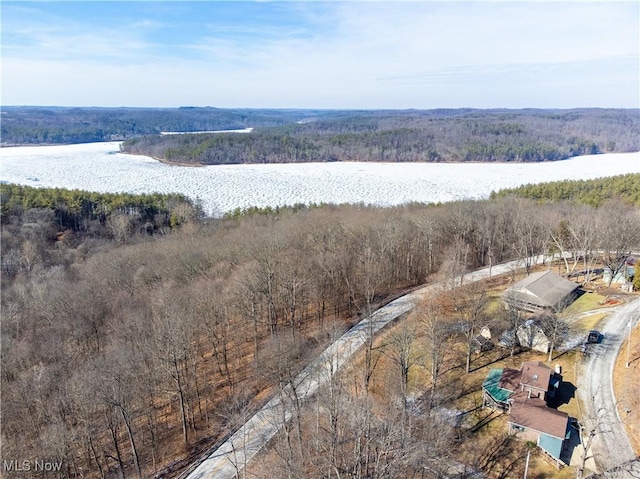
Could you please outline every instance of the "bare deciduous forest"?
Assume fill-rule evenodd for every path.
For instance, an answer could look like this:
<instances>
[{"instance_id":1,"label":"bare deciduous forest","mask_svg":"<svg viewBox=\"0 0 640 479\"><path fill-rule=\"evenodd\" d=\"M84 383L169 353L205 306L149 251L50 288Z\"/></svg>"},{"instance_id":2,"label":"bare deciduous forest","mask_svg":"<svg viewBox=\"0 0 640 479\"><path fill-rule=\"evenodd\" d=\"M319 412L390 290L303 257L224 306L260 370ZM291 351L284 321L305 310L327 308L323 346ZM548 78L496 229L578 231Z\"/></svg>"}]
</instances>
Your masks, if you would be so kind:
<instances>
[{"instance_id":1,"label":"bare deciduous forest","mask_svg":"<svg viewBox=\"0 0 640 479\"><path fill-rule=\"evenodd\" d=\"M597 208L573 203L541 203L513 196L432 206L419 205L391 208L349 206L285 209L269 214L237 215L233 218L203 219L193 205L173 201L166 212L143 220L138 207L119 207L101 217L61 227L56 204L50 208L9 201L3 185L3 204L2 229L2 438L4 458L49 458L64 463L57 477L169 477L184 469L197 455L225 437L333 339L373 309L414 286L447 279L468 270L547 251L607 251L612 269L622 267L625 256L640 244L640 219L637 209L614 197ZM414 333L409 327L390 338L384 360L396 366L394 407L382 412L370 374L381 355L367 353L353 377L340 377L317 396L317 423L295 422L278 441L280 477L421 477L428 462L450 450L456 434L436 416L413 414L407 406L407 379L416 359ZM418 327L429 330L430 343L419 347L429 359L430 408L455 392L455 386L446 382L440 366L454 343L465 349L482 313L482 292L475 292L453 307L465 328L444 328L439 318L451 297L426 304ZM476 464L490 466L493 454L508 450L509 444L498 444L490 451L477 451ZM589 253L566 265L566 273L589 264L594 258ZM301 442L309 430L316 431L313 448ZM469 369L466 356L460 356L460 374Z\"/></svg>"},{"instance_id":2,"label":"bare deciduous forest","mask_svg":"<svg viewBox=\"0 0 640 479\"><path fill-rule=\"evenodd\" d=\"M461 110L327 112L325 117L308 119L292 124L257 128L249 134L205 134L146 136L130 139L122 145L123 151L160 158L172 162L215 165L241 163L286 163L334 161L435 162L443 161L524 162L554 161L585 154L633 151L640 149L637 139L640 124L638 112L633 110Z\"/></svg>"}]
</instances>

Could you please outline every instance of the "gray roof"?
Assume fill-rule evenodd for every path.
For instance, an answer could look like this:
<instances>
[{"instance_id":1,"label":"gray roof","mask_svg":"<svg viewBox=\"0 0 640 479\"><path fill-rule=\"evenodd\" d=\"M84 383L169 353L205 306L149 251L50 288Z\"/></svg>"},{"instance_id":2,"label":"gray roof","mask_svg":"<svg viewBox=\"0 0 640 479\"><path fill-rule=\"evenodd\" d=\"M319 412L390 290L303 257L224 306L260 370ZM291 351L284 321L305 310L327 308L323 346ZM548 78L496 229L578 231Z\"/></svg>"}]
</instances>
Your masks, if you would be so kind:
<instances>
[{"instance_id":1,"label":"gray roof","mask_svg":"<svg viewBox=\"0 0 640 479\"><path fill-rule=\"evenodd\" d=\"M553 307L559 305L564 299L578 288L578 284L563 278L557 274L551 271L541 271L543 272L534 273L513 285L507 290L506 294L516 300L536 304L542 307Z\"/></svg>"}]
</instances>

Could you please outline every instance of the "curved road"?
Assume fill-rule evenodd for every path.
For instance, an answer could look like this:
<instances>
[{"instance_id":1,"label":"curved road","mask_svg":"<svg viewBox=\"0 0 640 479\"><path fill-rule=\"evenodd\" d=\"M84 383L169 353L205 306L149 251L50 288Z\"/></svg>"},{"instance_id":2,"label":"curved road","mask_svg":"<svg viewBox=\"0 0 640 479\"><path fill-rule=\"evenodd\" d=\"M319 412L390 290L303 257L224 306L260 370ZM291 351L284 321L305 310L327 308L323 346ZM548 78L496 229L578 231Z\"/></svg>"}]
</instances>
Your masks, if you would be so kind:
<instances>
[{"instance_id":1,"label":"curved road","mask_svg":"<svg viewBox=\"0 0 640 479\"><path fill-rule=\"evenodd\" d=\"M603 338L600 343L589 345L588 355L579 368L579 374L577 394L586 409L583 413L583 422L587 430L596 430L598 434L594 437L590 453L593 455L598 468L605 471L613 469L628 461L637 459L628 439L624 426L617 412L612 380L615 362L621 345L627 338L629 328L637 324L640 314L640 298L620 307L605 320L601 331Z\"/></svg>"}]
</instances>

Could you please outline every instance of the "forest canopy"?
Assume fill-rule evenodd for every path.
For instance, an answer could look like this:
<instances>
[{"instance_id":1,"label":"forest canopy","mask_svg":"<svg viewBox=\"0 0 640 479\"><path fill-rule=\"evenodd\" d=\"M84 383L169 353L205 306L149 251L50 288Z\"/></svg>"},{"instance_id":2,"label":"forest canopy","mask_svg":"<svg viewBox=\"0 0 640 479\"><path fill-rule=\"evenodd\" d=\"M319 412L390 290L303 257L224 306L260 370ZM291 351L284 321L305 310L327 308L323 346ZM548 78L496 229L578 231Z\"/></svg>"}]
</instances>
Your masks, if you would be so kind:
<instances>
[{"instance_id":1,"label":"forest canopy","mask_svg":"<svg viewBox=\"0 0 640 479\"><path fill-rule=\"evenodd\" d=\"M569 251L615 250L620 258L638 246L640 227L636 209L615 203L596 208L538 203L511 196L492 200L459 202L436 206L413 205L386 209L360 206L320 207L280 213L277 218L256 215L238 218L206 220L199 228L176 228L163 235L133 235L131 242L103 239L52 240L46 233L57 229L48 209L32 208L2 224L2 329L1 402L3 451L9 457L46 457L64 464L57 478L76 478L80 469L87 478L136 477L173 477L250 416L265 398L265 391L275 391L363 313L390 298L396 292L486 265L529 257L532 252L546 251L559 225L576 233L576 244L561 244ZM391 441L384 456L392 475L367 477L425 477L413 462L394 460L409 455L408 445L423 445L425 449L454 450L462 429L444 435L439 427L437 443L429 434L429 418L454 395L469 392L442 378L427 412L412 417L407 442ZM319 466L327 451L313 441L301 442L296 438L292 445L304 447L301 465L307 473L291 477L328 477ZM409 408L396 407L382 418L370 440L380 441L380 430L406 424L395 418ZM464 368L464 357L458 354L465 337L456 334L442 342L457 358L456 368ZM355 414L341 414L339 431L361 430L350 427ZM347 434L335 456L342 450L354 451L356 442ZM360 454L353 461L364 468L376 462ZM470 466L488 472L480 458L469 460ZM378 397L371 393L363 397L378 411ZM625 242L619 246L620 232L625 232Z\"/></svg>"}]
</instances>

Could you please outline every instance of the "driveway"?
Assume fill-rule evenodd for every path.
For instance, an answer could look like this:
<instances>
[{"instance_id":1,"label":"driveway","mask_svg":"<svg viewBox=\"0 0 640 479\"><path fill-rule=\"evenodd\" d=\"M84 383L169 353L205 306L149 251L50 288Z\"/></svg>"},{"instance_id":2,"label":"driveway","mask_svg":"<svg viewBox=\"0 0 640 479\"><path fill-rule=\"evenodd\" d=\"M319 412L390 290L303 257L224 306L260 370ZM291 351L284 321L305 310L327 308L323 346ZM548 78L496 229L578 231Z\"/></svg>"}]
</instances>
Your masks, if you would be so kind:
<instances>
[{"instance_id":1,"label":"driveway","mask_svg":"<svg viewBox=\"0 0 640 479\"><path fill-rule=\"evenodd\" d=\"M583 405L583 423L587 430L596 429L598 432L594 438L591 451L597 467L603 471L612 469L628 461L635 460L636 456L630 444L622 421L617 411L612 379L615 362L622 343L626 340L630 324L632 328L638 321L640 314L640 298L620 307L605 319L601 331L603 337L600 343L590 345L587 356L578 369L577 394Z\"/></svg>"}]
</instances>

